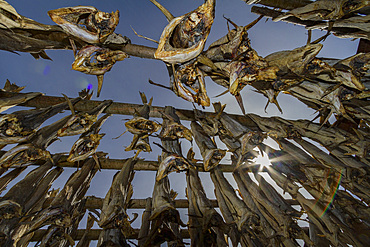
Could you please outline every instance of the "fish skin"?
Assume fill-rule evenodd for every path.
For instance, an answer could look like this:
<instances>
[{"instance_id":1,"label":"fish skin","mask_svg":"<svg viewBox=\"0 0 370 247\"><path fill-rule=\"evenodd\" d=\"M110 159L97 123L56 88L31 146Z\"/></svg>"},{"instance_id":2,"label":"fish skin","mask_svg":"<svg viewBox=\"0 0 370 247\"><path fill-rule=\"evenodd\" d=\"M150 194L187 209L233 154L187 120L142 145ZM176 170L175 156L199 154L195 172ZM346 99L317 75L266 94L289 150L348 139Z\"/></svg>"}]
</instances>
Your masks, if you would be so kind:
<instances>
[{"instance_id":1,"label":"fish skin","mask_svg":"<svg viewBox=\"0 0 370 247\"><path fill-rule=\"evenodd\" d=\"M225 241L224 234L229 232L229 228L223 220L221 216L216 211L212 206L205 193L200 180L198 173L195 169L190 169L187 173L187 195L189 203L188 213L189 217L188 227L192 246L228 246Z\"/></svg>"},{"instance_id":2,"label":"fish skin","mask_svg":"<svg viewBox=\"0 0 370 247\"><path fill-rule=\"evenodd\" d=\"M161 35L158 47L155 53L155 58L171 64L183 63L197 57L202 52L211 27L213 23L214 15L215 0L207 0L204 4L200 6L195 10L182 16L172 19L164 29ZM192 33L198 33L200 40L196 39L192 35ZM170 43L170 39L176 39L174 47ZM205 16L199 20L198 13L202 13ZM197 26L191 27L190 22L193 26L195 22ZM200 26L204 30L197 30ZM185 34L185 30L191 35ZM174 35L179 35L178 37Z\"/></svg>"},{"instance_id":3,"label":"fish skin","mask_svg":"<svg viewBox=\"0 0 370 247\"><path fill-rule=\"evenodd\" d=\"M29 93L21 94L17 94L11 97L7 98L1 98L0 101L0 113L10 108L23 103L38 96L42 95L44 94L40 93L36 92L37 93Z\"/></svg>"},{"instance_id":4,"label":"fish skin","mask_svg":"<svg viewBox=\"0 0 370 247\"><path fill-rule=\"evenodd\" d=\"M217 148L215 144L198 123L192 120L191 125L191 130L193 134L195 141L201 152L201 154L203 158L204 170L208 171L217 166L226 153L226 150L222 150Z\"/></svg>"},{"instance_id":5,"label":"fish skin","mask_svg":"<svg viewBox=\"0 0 370 247\"><path fill-rule=\"evenodd\" d=\"M107 108L111 105L113 101L111 100L105 100L95 108L87 112L81 112L76 114L72 116L65 126L59 130L57 134L59 137L66 136L70 136L84 133L85 132L90 129L93 124L97 121L97 117Z\"/></svg>"},{"instance_id":6,"label":"fish skin","mask_svg":"<svg viewBox=\"0 0 370 247\"><path fill-rule=\"evenodd\" d=\"M69 34L82 40L88 43L102 43L106 40L109 35L113 33L119 21L119 11L108 13L100 11L94 7L90 6L78 6L72 7L61 8L53 10L48 11L49 17L56 23L63 28L63 30ZM105 26L101 25L103 22Z\"/></svg>"},{"instance_id":7,"label":"fish skin","mask_svg":"<svg viewBox=\"0 0 370 247\"><path fill-rule=\"evenodd\" d=\"M69 106L68 102L64 102L59 104L45 108L39 109L23 110L0 116L0 144L6 144L19 143L24 142L30 139L41 125L45 121L60 112L68 108ZM71 104L75 104L82 99L79 97L71 100Z\"/></svg>"}]
</instances>

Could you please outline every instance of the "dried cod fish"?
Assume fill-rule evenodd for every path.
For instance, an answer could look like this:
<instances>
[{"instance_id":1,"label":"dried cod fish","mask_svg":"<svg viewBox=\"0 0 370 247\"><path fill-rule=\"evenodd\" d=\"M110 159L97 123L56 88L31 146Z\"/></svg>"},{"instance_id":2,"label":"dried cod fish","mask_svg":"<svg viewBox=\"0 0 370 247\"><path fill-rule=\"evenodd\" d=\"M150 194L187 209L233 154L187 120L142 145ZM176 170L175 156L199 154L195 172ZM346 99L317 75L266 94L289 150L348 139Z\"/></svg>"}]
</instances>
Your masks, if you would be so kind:
<instances>
[{"instance_id":1,"label":"dried cod fish","mask_svg":"<svg viewBox=\"0 0 370 247\"><path fill-rule=\"evenodd\" d=\"M93 177L98 170L94 168L96 163L92 160L87 160L83 165L80 170L73 173L65 184L64 188L57 194L48 207L39 212L33 220L28 224L29 226L28 230L23 234L26 235L44 226L49 225L53 225L58 226L64 228L70 227L73 223L72 221L73 217L73 211L74 207L77 203L81 201L85 194Z\"/></svg>"},{"instance_id":2,"label":"dried cod fish","mask_svg":"<svg viewBox=\"0 0 370 247\"><path fill-rule=\"evenodd\" d=\"M74 135L81 134L89 130L94 123L96 122L99 115L104 112L104 110L114 101L110 100L104 100L102 103L95 108L87 112L80 112L76 114L75 115L74 113L65 126L58 131L58 135L59 137L66 136L70 136Z\"/></svg>"},{"instance_id":3,"label":"dried cod fish","mask_svg":"<svg viewBox=\"0 0 370 247\"><path fill-rule=\"evenodd\" d=\"M38 96L43 95L42 93L26 93L24 94L17 94L11 97L7 98L1 98L0 101L0 113L6 110L15 106L23 103Z\"/></svg>"},{"instance_id":4,"label":"dried cod fish","mask_svg":"<svg viewBox=\"0 0 370 247\"><path fill-rule=\"evenodd\" d=\"M134 114L134 118L125 123L125 125L128 131L134 134L133 140L130 145L126 147L125 151L138 150L138 152L142 151L147 152L151 152L151 148L149 142L149 135L159 130L161 125L153 121L149 120L149 116L150 110L152 103L152 97L149 102L149 104L146 97L144 93L140 92L140 94L143 104L139 111Z\"/></svg>"},{"instance_id":5,"label":"dried cod fish","mask_svg":"<svg viewBox=\"0 0 370 247\"><path fill-rule=\"evenodd\" d=\"M208 171L212 169L217 166L226 153L226 150L224 150L218 149L216 145L212 139L207 135L203 129L197 122L193 121L191 123L191 128L195 141L201 152L203 159L204 171Z\"/></svg>"},{"instance_id":6,"label":"dried cod fish","mask_svg":"<svg viewBox=\"0 0 370 247\"><path fill-rule=\"evenodd\" d=\"M29 140L41 125L45 121L53 116L69 107L69 102L64 102L59 104L45 108L37 109L25 110L19 111L4 115L0 116L0 144L5 144L20 143ZM81 96L71 100L71 104L75 104L81 100Z\"/></svg>"},{"instance_id":7,"label":"dried cod fish","mask_svg":"<svg viewBox=\"0 0 370 247\"><path fill-rule=\"evenodd\" d=\"M20 167L12 170L3 176L0 177L0 193L4 190L5 190L7 185L13 180L22 172L27 168L25 167Z\"/></svg>"},{"instance_id":8,"label":"dried cod fish","mask_svg":"<svg viewBox=\"0 0 370 247\"><path fill-rule=\"evenodd\" d=\"M113 243L116 246L127 246L126 239L134 233L130 223L128 215L126 211L130 203L133 192L132 182L134 175L133 167L136 162L136 158L131 158L126 161L121 170L115 175L110 188L104 199L99 221L98 225L104 229L99 238L98 246L105 246Z\"/></svg>"},{"instance_id":9,"label":"dried cod fish","mask_svg":"<svg viewBox=\"0 0 370 247\"><path fill-rule=\"evenodd\" d=\"M104 74L112 69L113 65L118 61L122 61L129 56L122 51L116 50L111 50L107 48L102 48L97 46L89 45L84 47L80 50L75 58L75 60L72 65L72 69L78 71L85 73L85 74L96 75L98 79L98 86L97 97L99 97L102 87Z\"/></svg>"},{"instance_id":10,"label":"dried cod fish","mask_svg":"<svg viewBox=\"0 0 370 247\"><path fill-rule=\"evenodd\" d=\"M174 201L177 195L176 191L170 190L170 184L167 176L160 180L156 180L153 190L152 201L152 211L151 215L149 219L151 222L151 228L149 233L143 245L144 246L155 246L160 244L166 241L171 242L175 242L177 246L184 246L180 232L179 226L187 226L181 221L179 212L175 209Z\"/></svg>"},{"instance_id":11,"label":"dried cod fish","mask_svg":"<svg viewBox=\"0 0 370 247\"><path fill-rule=\"evenodd\" d=\"M53 10L48 11L48 14L53 21L63 28L63 30L69 34L82 40L88 43L103 43L111 33L112 34L118 24L119 20L119 11L114 12L110 13L104 12L98 10L94 7L88 6L78 6L72 7L61 8Z\"/></svg>"},{"instance_id":12,"label":"dried cod fish","mask_svg":"<svg viewBox=\"0 0 370 247\"><path fill-rule=\"evenodd\" d=\"M155 53L155 58L159 59L172 64L187 62L196 57L202 52L212 24L213 24L214 14L215 0L206 0L205 3L193 11L174 19L172 15L166 15L169 23L162 32L158 47ZM165 8L162 7L161 10Z\"/></svg>"},{"instance_id":13,"label":"dried cod fish","mask_svg":"<svg viewBox=\"0 0 370 247\"><path fill-rule=\"evenodd\" d=\"M138 236L138 244L139 246L143 246L143 245L147 239L150 229L150 216L152 212L152 198L148 197L146 200L146 203L145 210L142 215L142 221L140 229Z\"/></svg>"},{"instance_id":14,"label":"dried cod fish","mask_svg":"<svg viewBox=\"0 0 370 247\"><path fill-rule=\"evenodd\" d=\"M233 242L233 246L237 246L239 241L244 246L267 246L268 242L267 238L263 235L261 227L259 224L258 216L254 214L236 194L234 189L228 182L224 176L219 168L216 168L211 171L211 179L214 184L216 197L219 204L220 209L224 217L227 224L236 223L237 228Z\"/></svg>"},{"instance_id":15,"label":"dried cod fish","mask_svg":"<svg viewBox=\"0 0 370 247\"><path fill-rule=\"evenodd\" d=\"M310 20L315 21L328 20L330 21L339 19L344 16L350 13L360 9L368 5L368 1L366 0L353 1L343 0L318 0L303 7L297 8L292 10L277 17L272 20L275 21L279 21L289 17L294 16L302 20Z\"/></svg>"},{"instance_id":16,"label":"dried cod fish","mask_svg":"<svg viewBox=\"0 0 370 247\"><path fill-rule=\"evenodd\" d=\"M2 26L0 30L0 49L16 53L15 51L28 52L36 59L40 58L50 59L43 49L66 49L70 45L63 40L67 37L63 30L57 26L47 25L42 24L21 15L8 3L6 1L2 0L0 4L0 19Z\"/></svg>"},{"instance_id":17,"label":"dried cod fish","mask_svg":"<svg viewBox=\"0 0 370 247\"><path fill-rule=\"evenodd\" d=\"M179 65L167 66L169 72L171 89L176 95L190 102L196 103L202 106L210 106L210 100L207 94L206 89L204 76L203 72L199 69L198 60L194 59Z\"/></svg>"},{"instance_id":18,"label":"dried cod fish","mask_svg":"<svg viewBox=\"0 0 370 247\"><path fill-rule=\"evenodd\" d=\"M186 190L189 203L188 213L189 219L188 227L191 240L191 246L228 246L225 240L224 234L229 232L229 228L223 220L220 214L217 213L206 196L199 177L198 172L194 169L190 169L187 173L187 188Z\"/></svg>"},{"instance_id":19,"label":"dried cod fish","mask_svg":"<svg viewBox=\"0 0 370 247\"><path fill-rule=\"evenodd\" d=\"M157 182L158 181L165 177L170 173L175 171L178 172L186 170L193 165L189 159L183 157L179 140L180 137L186 137L192 141L192 135L189 129L188 129L181 124L179 119L175 112L174 108L170 106L166 106L164 111L162 129L160 135L162 142L162 154L160 158L158 170L156 177Z\"/></svg>"},{"instance_id":20,"label":"dried cod fish","mask_svg":"<svg viewBox=\"0 0 370 247\"><path fill-rule=\"evenodd\" d=\"M50 125L44 127L38 130L30 140L26 143L21 143L16 146L5 153L0 159L0 164L2 168L17 167L26 166L33 163L37 160L46 160L51 159L51 155L46 149L51 143L57 140L57 135L58 131L64 127L72 117L71 115L63 118Z\"/></svg>"},{"instance_id":21,"label":"dried cod fish","mask_svg":"<svg viewBox=\"0 0 370 247\"><path fill-rule=\"evenodd\" d=\"M166 106L163 115L163 119L162 129L158 137L162 140L176 140L180 138L184 138L191 142L193 138L190 130L181 124L180 119L177 115L174 108L170 106Z\"/></svg>"},{"instance_id":22,"label":"dried cod fish","mask_svg":"<svg viewBox=\"0 0 370 247\"><path fill-rule=\"evenodd\" d=\"M97 158L98 157L94 156L97 148L100 143L100 141L105 134L99 134L100 129L103 124L106 120L107 118L111 116L111 114L106 114L94 123L88 131L82 134L79 138L73 145L68 156L67 161L72 162L83 160L92 155Z\"/></svg>"}]
</instances>

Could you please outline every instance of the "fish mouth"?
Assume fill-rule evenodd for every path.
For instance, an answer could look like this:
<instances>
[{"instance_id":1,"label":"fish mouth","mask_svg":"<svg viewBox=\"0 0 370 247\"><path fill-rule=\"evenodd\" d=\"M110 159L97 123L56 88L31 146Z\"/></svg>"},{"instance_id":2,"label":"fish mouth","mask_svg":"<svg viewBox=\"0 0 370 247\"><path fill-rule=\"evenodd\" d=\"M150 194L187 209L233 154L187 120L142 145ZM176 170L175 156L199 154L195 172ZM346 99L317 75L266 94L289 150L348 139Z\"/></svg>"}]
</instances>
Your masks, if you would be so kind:
<instances>
[{"instance_id":1,"label":"fish mouth","mask_svg":"<svg viewBox=\"0 0 370 247\"><path fill-rule=\"evenodd\" d=\"M109 13L100 11L94 7L90 6L77 6L75 7L71 7L61 8L53 10L48 11L49 17L57 24L62 27L65 32L86 42L91 43L101 43L105 41L109 35L113 33L119 21L119 11Z\"/></svg>"},{"instance_id":2,"label":"fish mouth","mask_svg":"<svg viewBox=\"0 0 370 247\"><path fill-rule=\"evenodd\" d=\"M210 149L206 151L204 157L204 169L205 171L209 171L218 165L219 163L226 154L226 150L214 149Z\"/></svg>"},{"instance_id":3,"label":"fish mouth","mask_svg":"<svg viewBox=\"0 0 370 247\"><path fill-rule=\"evenodd\" d=\"M159 59L168 63L174 64L177 63L184 63L198 56L202 52L211 27L213 23L214 15L214 3L210 1L212 3L207 2L200 6L195 10L182 16L172 19L164 29L161 35L158 47L154 55L156 59ZM198 37L193 37L195 42L189 46L188 44L179 44L174 41L174 33L177 32L177 34L181 36L180 26L181 25L195 33L202 34ZM181 41L183 37L178 37L178 40ZM195 27L194 24L198 24ZM200 28L203 30L198 30Z\"/></svg>"}]
</instances>

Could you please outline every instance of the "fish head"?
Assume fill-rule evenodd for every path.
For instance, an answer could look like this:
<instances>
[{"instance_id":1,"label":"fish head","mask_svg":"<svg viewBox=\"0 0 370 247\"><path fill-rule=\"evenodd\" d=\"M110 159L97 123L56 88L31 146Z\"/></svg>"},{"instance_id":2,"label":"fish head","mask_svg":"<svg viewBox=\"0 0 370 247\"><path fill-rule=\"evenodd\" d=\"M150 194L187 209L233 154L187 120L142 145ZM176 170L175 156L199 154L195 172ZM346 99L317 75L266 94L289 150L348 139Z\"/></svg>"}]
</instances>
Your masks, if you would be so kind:
<instances>
[{"instance_id":1,"label":"fish head","mask_svg":"<svg viewBox=\"0 0 370 247\"><path fill-rule=\"evenodd\" d=\"M21 144L23 145L18 145L6 152L0 159L1 168L2 167L7 167L5 168L14 167L19 167L27 165L37 160L44 160L51 159L51 157L50 153L46 150L36 147L32 144Z\"/></svg>"},{"instance_id":2,"label":"fish head","mask_svg":"<svg viewBox=\"0 0 370 247\"><path fill-rule=\"evenodd\" d=\"M63 128L59 129L57 134L59 137L66 136L81 134L89 129L97 120L97 116L95 115L91 115L87 113L80 113L71 117Z\"/></svg>"},{"instance_id":3,"label":"fish head","mask_svg":"<svg viewBox=\"0 0 370 247\"><path fill-rule=\"evenodd\" d=\"M128 131L134 134L150 134L158 131L161 127L162 126L154 121L141 117L134 117L134 118L124 123Z\"/></svg>"},{"instance_id":4,"label":"fish head","mask_svg":"<svg viewBox=\"0 0 370 247\"><path fill-rule=\"evenodd\" d=\"M121 61L128 57L128 55L122 51L116 50L111 50L107 48L102 48L97 46L89 45L82 48L78 53L72 65L72 69L78 71L88 74L95 75L103 75L107 72L110 71L113 66L117 61Z\"/></svg>"},{"instance_id":5,"label":"fish head","mask_svg":"<svg viewBox=\"0 0 370 247\"><path fill-rule=\"evenodd\" d=\"M100 142L100 141L105 134L90 134L89 136L81 138L78 140L76 142L72 147L68 157L67 160L69 162L73 162L86 159L88 157L93 154L96 150Z\"/></svg>"},{"instance_id":6,"label":"fish head","mask_svg":"<svg viewBox=\"0 0 370 247\"><path fill-rule=\"evenodd\" d=\"M63 28L65 32L86 42L95 44L98 43L102 43L106 40L109 35L113 33L119 21L119 11L108 13L97 10L95 7L87 6L78 6L72 7L61 8L53 10L48 11L48 14L53 21Z\"/></svg>"},{"instance_id":7,"label":"fish head","mask_svg":"<svg viewBox=\"0 0 370 247\"><path fill-rule=\"evenodd\" d=\"M209 171L218 165L219 163L226 154L226 150L216 149L210 149L206 151L204 156L203 159L204 170L207 171Z\"/></svg>"},{"instance_id":8,"label":"fish head","mask_svg":"<svg viewBox=\"0 0 370 247\"><path fill-rule=\"evenodd\" d=\"M172 19L164 29L160 38L159 44L154 56L156 58L172 64L183 63L197 57L203 50L207 38L214 20L214 11L215 1L207 1L195 10L182 16Z\"/></svg>"},{"instance_id":9,"label":"fish head","mask_svg":"<svg viewBox=\"0 0 370 247\"><path fill-rule=\"evenodd\" d=\"M18 218L22 215L23 207L18 203L11 200L4 200L0 202L0 219L7 219Z\"/></svg>"}]
</instances>

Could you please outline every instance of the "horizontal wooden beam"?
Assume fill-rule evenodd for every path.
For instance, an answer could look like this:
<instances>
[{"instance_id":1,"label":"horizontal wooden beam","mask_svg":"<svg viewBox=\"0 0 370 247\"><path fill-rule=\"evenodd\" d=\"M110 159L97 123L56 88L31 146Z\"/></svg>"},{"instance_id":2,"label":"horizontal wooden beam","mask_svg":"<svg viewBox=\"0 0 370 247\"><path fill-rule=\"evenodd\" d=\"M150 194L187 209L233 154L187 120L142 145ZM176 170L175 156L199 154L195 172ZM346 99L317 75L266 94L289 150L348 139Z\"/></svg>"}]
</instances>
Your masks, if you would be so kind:
<instances>
[{"instance_id":1,"label":"horizontal wooden beam","mask_svg":"<svg viewBox=\"0 0 370 247\"><path fill-rule=\"evenodd\" d=\"M102 208L103 200L105 199L92 196L86 196L87 200L84 206L88 209L100 209ZM146 199L132 199L129 208L132 209L145 209L146 203ZM188 208L189 204L187 199L176 199L175 202L175 207L178 208ZM285 199L287 203L291 204L292 205L299 205L299 204L296 200L290 199ZM217 208L218 204L217 200L213 199L210 200L212 207ZM50 198L44 203L43 208L45 208L50 205L50 201L51 202L53 198Z\"/></svg>"},{"instance_id":2,"label":"horizontal wooden beam","mask_svg":"<svg viewBox=\"0 0 370 247\"><path fill-rule=\"evenodd\" d=\"M43 108L51 106L66 101L63 97L41 95L30 100L20 105L27 107ZM113 102L104 112L110 114L129 115L133 115L143 106L140 104L131 104L127 103ZM75 105L75 111L88 111L94 108L99 105L103 101L91 100L82 100ZM255 130L258 128L251 118L246 115L228 114L233 118L242 124L250 128ZM176 109L176 113L181 120L191 121L195 120L194 111L192 110L180 109ZM164 111L164 107L152 106L150 112L150 116L156 118L162 118L162 114ZM12 97L18 93L6 92L0 92L0 98L5 98ZM207 115L211 115L213 112L203 112Z\"/></svg>"},{"instance_id":3,"label":"horizontal wooden beam","mask_svg":"<svg viewBox=\"0 0 370 247\"><path fill-rule=\"evenodd\" d=\"M47 229L40 229L36 231L35 231L31 241L32 242L40 241L47 231ZM98 240L99 236L102 231L101 229L90 229L88 235L88 239L91 240ZM86 231L85 229L77 229L77 234L74 240L77 241L81 239L83 235ZM188 239L190 238L189 231L186 229L182 229L181 228L180 233L183 239ZM134 233L132 235L127 237L127 239L137 239L140 229L134 229ZM308 235L309 229L308 227L307 227L301 227Z\"/></svg>"}]
</instances>

